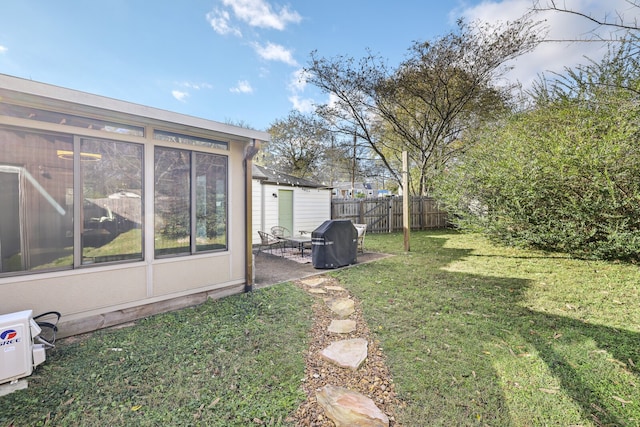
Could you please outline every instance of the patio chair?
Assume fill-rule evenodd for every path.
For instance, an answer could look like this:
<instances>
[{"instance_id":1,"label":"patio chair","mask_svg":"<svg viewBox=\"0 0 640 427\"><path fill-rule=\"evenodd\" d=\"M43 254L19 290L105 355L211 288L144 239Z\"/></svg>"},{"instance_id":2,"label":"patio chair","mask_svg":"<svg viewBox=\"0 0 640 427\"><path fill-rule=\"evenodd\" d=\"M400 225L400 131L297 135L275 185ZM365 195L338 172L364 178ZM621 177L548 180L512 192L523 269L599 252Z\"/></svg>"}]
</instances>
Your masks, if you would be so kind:
<instances>
[{"instance_id":1,"label":"patio chair","mask_svg":"<svg viewBox=\"0 0 640 427\"><path fill-rule=\"evenodd\" d=\"M358 251L362 253L364 253L364 241L366 233L367 225L368 224L353 224L356 229L358 233Z\"/></svg>"},{"instance_id":2,"label":"patio chair","mask_svg":"<svg viewBox=\"0 0 640 427\"><path fill-rule=\"evenodd\" d=\"M290 232L286 227L282 226L273 226L271 229L271 234L276 237L279 238L284 238L291 237L291 233Z\"/></svg>"},{"instance_id":3,"label":"patio chair","mask_svg":"<svg viewBox=\"0 0 640 427\"><path fill-rule=\"evenodd\" d=\"M274 253L272 251L275 246L280 248L281 255L283 255L283 251L284 241L281 239L268 233L262 231L258 231L261 241L258 252L258 255L262 250L264 246L270 249L270 253Z\"/></svg>"}]
</instances>

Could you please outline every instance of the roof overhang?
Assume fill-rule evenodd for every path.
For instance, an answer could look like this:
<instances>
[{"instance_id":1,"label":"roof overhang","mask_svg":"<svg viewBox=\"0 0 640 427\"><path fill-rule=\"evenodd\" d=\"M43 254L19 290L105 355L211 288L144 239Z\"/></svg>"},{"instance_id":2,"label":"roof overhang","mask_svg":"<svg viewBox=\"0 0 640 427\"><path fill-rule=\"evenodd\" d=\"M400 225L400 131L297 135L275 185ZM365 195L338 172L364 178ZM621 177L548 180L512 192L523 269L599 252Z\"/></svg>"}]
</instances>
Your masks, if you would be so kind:
<instances>
[{"instance_id":1,"label":"roof overhang","mask_svg":"<svg viewBox=\"0 0 640 427\"><path fill-rule=\"evenodd\" d=\"M250 129L147 106L43 83L11 76L4 74L0 74L0 102L5 98L10 101L24 105L37 105L43 108L60 109L61 107L82 114L91 113L103 115L107 112L109 116L115 119L136 118L141 122L170 123L172 129L189 131L198 130L216 134L227 140L252 141L269 141L270 137L267 132Z\"/></svg>"}]
</instances>

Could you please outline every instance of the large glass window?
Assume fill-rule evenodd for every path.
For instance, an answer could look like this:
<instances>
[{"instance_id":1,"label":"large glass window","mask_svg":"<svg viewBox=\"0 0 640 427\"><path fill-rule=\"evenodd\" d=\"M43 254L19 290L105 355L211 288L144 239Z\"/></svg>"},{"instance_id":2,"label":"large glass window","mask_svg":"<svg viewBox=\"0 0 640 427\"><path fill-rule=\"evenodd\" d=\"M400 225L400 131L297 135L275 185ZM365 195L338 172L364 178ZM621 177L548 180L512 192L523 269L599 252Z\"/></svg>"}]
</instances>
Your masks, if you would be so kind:
<instances>
[{"instance_id":1,"label":"large glass window","mask_svg":"<svg viewBox=\"0 0 640 427\"><path fill-rule=\"evenodd\" d=\"M69 136L19 131L8 129L0 129L0 273L8 273L60 268L72 268L74 235L73 226L73 162L57 156L58 151L73 151L73 139Z\"/></svg>"},{"instance_id":2,"label":"large glass window","mask_svg":"<svg viewBox=\"0 0 640 427\"><path fill-rule=\"evenodd\" d=\"M189 253L190 249L190 174L191 155L190 151L164 148L155 148L155 196L154 200L155 208L155 252L156 256L172 254Z\"/></svg>"},{"instance_id":3,"label":"large glass window","mask_svg":"<svg viewBox=\"0 0 640 427\"><path fill-rule=\"evenodd\" d=\"M143 259L143 218L144 146L139 144L12 128L0 126L0 275L73 268L86 265ZM154 234L156 256L169 256L228 249L228 156L181 149L156 147L154 163Z\"/></svg>"},{"instance_id":4,"label":"large glass window","mask_svg":"<svg viewBox=\"0 0 640 427\"><path fill-rule=\"evenodd\" d=\"M74 140L73 136L0 128L0 274L71 268L75 265L138 259L142 259L142 186L143 178L142 145L92 139ZM80 242L80 258L74 262L74 245ZM79 221L74 221L74 208L81 205ZM80 172L74 187L74 162ZM80 230L80 239L74 239L76 230ZM75 194L74 188L81 188L80 194Z\"/></svg>"},{"instance_id":5,"label":"large glass window","mask_svg":"<svg viewBox=\"0 0 640 427\"><path fill-rule=\"evenodd\" d=\"M205 251L227 249L227 158L223 156L161 147L157 147L155 151L155 256L183 254Z\"/></svg>"},{"instance_id":6,"label":"large glass window","mask_svg":"<svg viewBox=\"0 0 640 427\"><path fill-rule=\"evenodd\" d=\"M208 154L196 153L196 186L195 190L196 210L196 251L202 251L226 248L227 199L227 172L226 157Z\"/></svg>"},{"instance_id":7,"label":"large glass window","mask_svg":"<svg viewBox=\"0 0 640 427\"><path fill-rule=\"evenodd\" d=\"M82 216L82 264L138 259L142 259L142 193L143 171L142 162L143 150L142 145L93 139L82 139L80 150L80 166L82 182L83 203Z\"/></svg>"}]
</instances>

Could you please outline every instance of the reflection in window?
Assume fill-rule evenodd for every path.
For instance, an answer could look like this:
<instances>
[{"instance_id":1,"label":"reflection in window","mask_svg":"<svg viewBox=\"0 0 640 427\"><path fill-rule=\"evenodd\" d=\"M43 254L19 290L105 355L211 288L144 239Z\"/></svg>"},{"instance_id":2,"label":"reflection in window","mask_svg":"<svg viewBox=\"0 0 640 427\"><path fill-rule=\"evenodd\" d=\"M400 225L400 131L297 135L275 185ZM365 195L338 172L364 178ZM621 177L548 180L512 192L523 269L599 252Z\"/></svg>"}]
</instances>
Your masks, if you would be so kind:
<instances>
[{"instance_id":1,"label":"reflection in window","mask_svg":"<svg viewBox=\"0 0 640 427\"><path fill-rule=\"evenodd\" d=\"M227 158L223 156L157 147L155 153L155 256L182 254L215 250L224 250L227 246Z\"/></svg>"},{"instance_id":2,"label":"reflection in window","mask_svg":"<svg viewBox=\"0 0 640 427\"><path fill-rule=\"evenodd\" d=\"M0 129L0 273L18 272L73 267L73 163L57 156L57 150L73 151L73 142L71 137Z\"/></svg>"},{"instance_id":3,"label":"reflection in window","mask_svg":"<svg viewBox=\"0 0 640 427\"><path fill-rule=\"evenodd\" d=\"M155 252L157 256L172 254L190 253L190 231L191 227L190 214L190 182L191 152L184 150L179 150L157 147L155 153Z\"/></svg>"},{"instance_id":4,"label":"reflection in window","mask_svg":"<svg viewBox=\"0 0 640 427\"><path fill-rule=\"evenodd\" d=\"M215 155L196 153L196 251L202 251L218 249L225 249L226 243L226 157Z\"/></svg>"},{"instance_id":5,"label":"reflection in window","mask_svg":"<svg viewBox=\"0 0 640 427\"><path fill-rule=\"evenodd\" d=\"M82 223L82 264L138 259L142 259L142 145L100 140L86 139L81 141L80 160L83 196Z\"/></svg>"},{"instance_id":6,"label":"reflection in window","mask_svg":"<svg viewBox=\"0 0 640 427\"><path fill-rule=\"evenodd\" d=\"M154 132L154 139L155 139L182 144L214 148L228 150L228 143L221 141L185 135L156 129Z\"/></svg>"},{"instance_id":7,"label":"reflection in window","mask_svg":"<svg viewBox=\"0 0 640 427\"><path fill-rule=\"evenodd\" d=\"M144 136L144 128L140 126L131 125L120 123L62 113L15 105L11 105L0 102L0 114L8 116L64 125L115 133L137 136Z\"/></svg>"}]
</instances>

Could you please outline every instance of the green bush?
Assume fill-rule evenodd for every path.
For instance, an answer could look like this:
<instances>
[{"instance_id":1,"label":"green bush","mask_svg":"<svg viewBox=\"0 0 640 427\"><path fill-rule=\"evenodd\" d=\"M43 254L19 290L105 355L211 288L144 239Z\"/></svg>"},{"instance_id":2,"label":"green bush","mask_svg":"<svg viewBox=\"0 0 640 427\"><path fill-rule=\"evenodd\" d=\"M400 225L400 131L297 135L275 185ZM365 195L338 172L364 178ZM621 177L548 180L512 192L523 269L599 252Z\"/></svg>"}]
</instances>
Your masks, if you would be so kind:
<instances>
[{"instance_id":1,"label":"green bush","mask_svg":"<svg viewBox=\"0 0 640 427\"><path fill-rule=\"evenodd\" d=\"M612 66L623 59L613 57L604 63L585 68L589 73L573 73L559 86L538 97L535 108L511 116L500 123L487 126L477 136L477 142L441 179L438 186L439 196L455 216L460 227L481 230L497 240L510 244L564 252L583 258L616 259L631 261L640 261L640 164L638 116L640 112L636 92L626 89L638 79L638 66L622 67L627 75L620 77L620 67Z\"/></svg>"}]
</instances>

